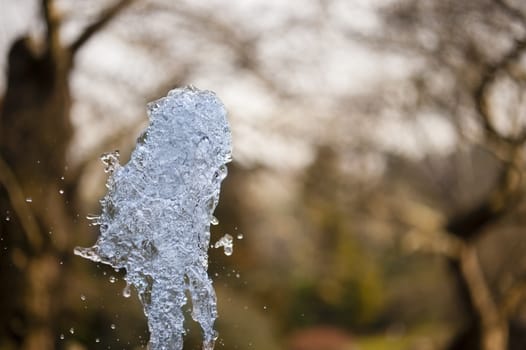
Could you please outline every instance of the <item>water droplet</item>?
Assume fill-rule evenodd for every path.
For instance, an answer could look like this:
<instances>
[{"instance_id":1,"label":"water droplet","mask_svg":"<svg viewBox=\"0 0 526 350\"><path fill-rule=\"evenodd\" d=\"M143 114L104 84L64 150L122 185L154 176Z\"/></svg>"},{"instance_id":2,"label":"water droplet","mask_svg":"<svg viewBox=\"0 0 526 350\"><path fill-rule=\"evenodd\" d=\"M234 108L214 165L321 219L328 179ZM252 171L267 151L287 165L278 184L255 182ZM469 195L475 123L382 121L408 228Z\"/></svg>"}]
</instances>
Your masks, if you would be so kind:
<instances>
[{"instance_id":1,"label":"water droplet","mask_svg":"<svg viewBox=\"0 0 526 350\"><path fill-rule=\"evenodd\" d=\"M117 277L111 276L109 278L110 283L115 283L117 279L115 278Z\"/></svg>"},{"instance_id":2,"label":"water droplet","mask_svg":"<svg viewBox=\"0 0 526 350\"><path fill-rule=\"evenodd\" d=\"M80 298L83 302L84 301L86 300L86 296L82 294L81 293Z\"/></svg>"},{"instance_id":3,"label":"water droplet","mask_svg":"<svg viewBox=\"0 0 526 350\"><path fill-rule=\"evenodd\" d=\"M104 171L107 173L112 173L116 170L115 169L119 167L119 163L120 153L118 150L113 151L115 152L110 152L102 154L100 158L105 167L104 166Z\"/></svg>"},{"instance_id":4,"label":"water droplet","mask_svg":"<svg viewBox=\"0 0 526 350\"><path fill-rule=\"evenodd\" d=\"M155 102L152 102L148 104L147 107L149 111L154 112L158 109L160 108L160 107L159 103Z\"/></svg>"},{"instance_id":5,"label":"water droplet","mask_svg":"<svg viewBox=\"0 0 526 350\"><path fill-rule=\"evenodd\" d=\"M65 337L64 334L60 334L60 338L62 341Z\"/></svg>"},{"instance_id":6,"label":"water droplet","mask_svg":"<svg viewBox=\"0 0 526 350\"><path fill-rule=\"evenodd\" d=\"M10 221L10 217L8 215L5 219L6 221Z\"/></svg>"},{"instance_id":7,"label":"water droplet","mask_svg":"<svg viewBox=\"0 0 526 350\"><path fill-rule=\"evenodd\" d=\"M75 333L75 330L72 326L69 330L70 333L73 334Z\"/></svg>"},{"instance_id":8,"label":"water droplet","mask_svg":"<svg viewBox=\"0 0 526 350\"><path fill-rule=\"evenodd\" d=\"M226 177L228 173L228 169L226 165L224 164L219 167L219 178L220 180L224 180Z\"/></svg>"},{"instance_id":9,"label":"water droplet","mask_svg":"<svg viewBox=\"0 0 526 350\"><path fill-rule=\"evenodd\" d=\"M98 247L96 246L92 246L94 247L88 248L76 247L74 250L74 254L93 261L95 262L99 262L102 260L101 259L98 254Z\"/></svg>"},{"instance_id":10,"label":"water droplet","mask_svg":"<svg viewBox=\"0 0 526 350\"><path fill-rule=\"evenodd\" d=\"M245 236L241 233L240 232L237 236L238 241L239 240L242 240L244 237Z\"/></svg>"},{"instance_id":11,"label":"water droplet","mask_svg":"<svg viewBox=\"0 0 526 350\"><path fill-rule=\"evenodd\" d=\"M211 219L210 223L213 225L217 225L219 224L219 220L214 216L212 216Z\"/></svg>"},{"instance_id":12,"label":"water droplet","mask_svg":"<svg viewBox=\"0 0 526 350\"><path fill-rule=\"evenodd\" d=\"M100 338L96 338L95 341L96 343L100 343Z\"/></svg>"},{"instance_id":13,"label":"water droplet","mask_svg":"<svg viewBox=\"0 0 526 350\"><path fill-rule=\"evenodd\" d=\"M33 201L31 197L28 197L24 200L28 203L32 203L32 201Z\"/></svg>"},{"instance_id":14,"label":"water droplet","mask_svg":"<svg viewBox=\"0 0 526 350\"><path fill-rule=\"evenodd\" d=\"M266 305L262 307L264 308L262 309L267 310L267 306Z\"/></svg>"},{"instance_id":15,"label":"water droplet","mask_svg":"<svg viewBox=\"0 0 526 350\"><path fill-rule=\"evenodd\" d=\"M236 275L236 278L240 278L240 274L238 272Z\"/></svg>"},{"instance_id":16,"label":"water droplet","mask_svg":"<svg viewBox=\"0 0 526 350\"><path fill-rule=\"evenodd\" d=\"M110 327L113 331L114 330L116 329L116 325L115 324L111 324Z\"/></svg>"},{"instance_id":17,"label":"water droplet","mask_svg":"<svg viewBox=\"0 0 526 350\"><path fill-rule=\"evenodd\" d=\"M89 225L90 226L97 226L101 224L101 219L99 215L92 214L88 214L85 218L91 221Z\"/></svg>"},{"instance_id":18,"label":"water droplet","mask_svg":"<svg viewBox=\"0 0 526 350\"><path fill-rule=\"evenodd\" d=\"M215 243L214 248L224 247L224 254L228 256L232 255L233 251L233 239L231 235L227 234L226 234L222 237Z\"/></svg>"},{"instance_id":19,"label":"water droplet","mask_svg":"<svg viewBox=\"0 0 526 350\"><path fill-rule=\"evenodd\" d=\"M123 297L128 298L131 296L131 292L130 285L128 282L122 292Z\"/></svg>"},{"instance_id":20,"label":"water droplet","mask_svg":"<svg viewBox=\"0 0 526 350\"><path fill-rule=\"evenodd\" d=\"M60 189L58 192L60 193L58 194L62 194L60 195L64 194L64 190Z\"/></svg>"},{"instance_id":21,"label":"water droplet","mask_svg":"<svg viewBox=\"0 0 526 350\"><path fill-rule=\"evenodd\" d=\"M63 176L62 175L60 179L63 180L66 178Z\"/></svg>"}]
</instances>

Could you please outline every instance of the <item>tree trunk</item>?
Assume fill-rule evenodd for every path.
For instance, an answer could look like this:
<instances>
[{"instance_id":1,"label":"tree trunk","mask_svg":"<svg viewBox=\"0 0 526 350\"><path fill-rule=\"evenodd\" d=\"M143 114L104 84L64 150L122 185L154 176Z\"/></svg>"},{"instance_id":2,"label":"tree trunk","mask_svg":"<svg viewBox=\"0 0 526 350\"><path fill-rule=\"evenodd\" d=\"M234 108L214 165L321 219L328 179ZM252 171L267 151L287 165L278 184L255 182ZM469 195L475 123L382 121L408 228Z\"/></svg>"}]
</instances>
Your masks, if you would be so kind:
<instances>
[{"instance_id":1,"label":"tree trunk","mask_svg":"<svg viewBox=\"0 0 526 350\"><path fill-rule=\"evenodd\" d=\"M70 108L70 93L67 81L72 64L68 57L55 58L48 49L44 54L37 54L30 49L28 39L17 40L12 46L8 58L7 88L0 111L0 232L1 236L0 273L2 280L0 287L0 340L0 348L35 349L53 349L58 338L56 316L60 308L61 258L71 247L70 233L72 210L63 178L67 176L66 154L72 135L72 127L69 116Z\"/></svg>"}]
</instances>

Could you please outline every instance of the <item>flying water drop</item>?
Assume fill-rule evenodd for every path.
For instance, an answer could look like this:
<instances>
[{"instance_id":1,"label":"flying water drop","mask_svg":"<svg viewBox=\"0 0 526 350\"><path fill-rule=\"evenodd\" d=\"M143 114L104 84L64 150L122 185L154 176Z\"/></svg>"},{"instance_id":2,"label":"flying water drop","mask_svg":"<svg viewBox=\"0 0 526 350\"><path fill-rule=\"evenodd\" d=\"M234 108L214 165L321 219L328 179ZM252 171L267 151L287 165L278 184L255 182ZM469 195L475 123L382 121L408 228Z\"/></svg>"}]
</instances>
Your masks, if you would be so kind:
<instances>
[{"instance_id":1,"label":"flying water drop","mask_svg":"<svg viewBox=\"0 0 526 350\"><path fill-rule=\"evenodd\" d=\"M214 216L212 215L210 223L213 225L217 225L219 224L219 220Z\"/></svg>"},{"instance_id":2,"label":"flying water drop","mask_svg":"<svg viewBox=\"0 0 526 350\"><path fill-rule=\"evenodd\" d=\"M126 285L122 292L123 297L128 298L131 296L131 290L130 286L131 287L129 283L126 283Z\"/></svg>"},{"instance_id":3,"label":"flying water drop","mask_svg":"<svg viewBox=\"0 0 526 350\"><path fill-rule=\"evenodd\" d=\"M228 256L232 255L233 251L233 238L230 234L226 234L222 237L215 243L214 248L218 248L223 247L224 249L224 254Z\"/></svg>"}]
</instances>

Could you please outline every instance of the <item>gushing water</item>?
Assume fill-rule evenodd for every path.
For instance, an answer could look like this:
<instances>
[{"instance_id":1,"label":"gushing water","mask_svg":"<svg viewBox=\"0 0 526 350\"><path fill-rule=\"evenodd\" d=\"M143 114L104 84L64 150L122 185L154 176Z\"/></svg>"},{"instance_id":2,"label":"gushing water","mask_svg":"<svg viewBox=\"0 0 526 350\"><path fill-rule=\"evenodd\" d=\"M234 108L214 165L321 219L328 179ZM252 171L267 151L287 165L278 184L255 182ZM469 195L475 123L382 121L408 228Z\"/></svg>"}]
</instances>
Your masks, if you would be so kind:
<instances>
[{"instance_id":1,"label":"gushing water","mask_svg":"<svg viewBox=\"0 0 526 350\"><path fill-rule=\"evenodd\" d=\"M129 162L123 166L119 165L119 152L104 154L101 158L109 175L107 182L108 194L101 200L102 212L100 216L90 216L94 224L100 225L100 237L92 248L75 248L75 254L94 261L106 263L117 269L126 268L126 283L135 287L142 302L150 327L150 350L180 350L183 346L183 337L185 333L183 308L187 303L187 295L191 298L192 318L201 325L203 336L203 349L212 349L217 335L213 327L217 314L215 292L207 273L208 261L207 251L210 243L210 222L216 222L213 212L218 202L221 183L227 173L226 165L231 159L231 134L224 107L214 93L189 87L170 91L167 96L148 105L150 124L139 139ZM129 297L129 286L122 293Z\"/></svg>"}]
</instances>

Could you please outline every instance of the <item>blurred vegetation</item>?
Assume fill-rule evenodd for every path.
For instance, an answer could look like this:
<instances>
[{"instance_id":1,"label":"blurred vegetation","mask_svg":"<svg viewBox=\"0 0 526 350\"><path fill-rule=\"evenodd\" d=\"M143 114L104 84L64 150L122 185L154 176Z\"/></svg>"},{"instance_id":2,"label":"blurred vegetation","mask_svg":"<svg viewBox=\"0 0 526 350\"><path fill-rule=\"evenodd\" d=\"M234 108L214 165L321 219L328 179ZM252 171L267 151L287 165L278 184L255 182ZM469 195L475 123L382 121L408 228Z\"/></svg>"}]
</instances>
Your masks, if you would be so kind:
<instances>
[{"instance_id":1,"label":"blurred vegetation","mask_svg":"<svg viewBox=\"0 0 526 350\"><path fill-rule=\"evenodd\" d=\"M0 62L5 69L0 105L0 350L99 349L146 349L148 334L143 312L135 294L129 299L122 296L124 273L73 256L73 247L93 244L98 232L84 217L99 210L97 200L104 194L104 174L97 157L103 152L119 148L125 162L145 121L144 105L174 87L192 83L216 91L228 106L234 137L234 156L216 213L221 223L212 227L212 241L227 232L236 238L232 257L211 248L209 271L219 296L218 349L364 350L381 349L526 349L526 254L524 184L524 145L526 141L526 5L520 0L434 0L270 2L254 0L233 4L216 1L126 0L95 0L87 2L68 0L0 0ZM186 349L199 349L199 330L189 318Z\"/></svg>"}]
</instances>

